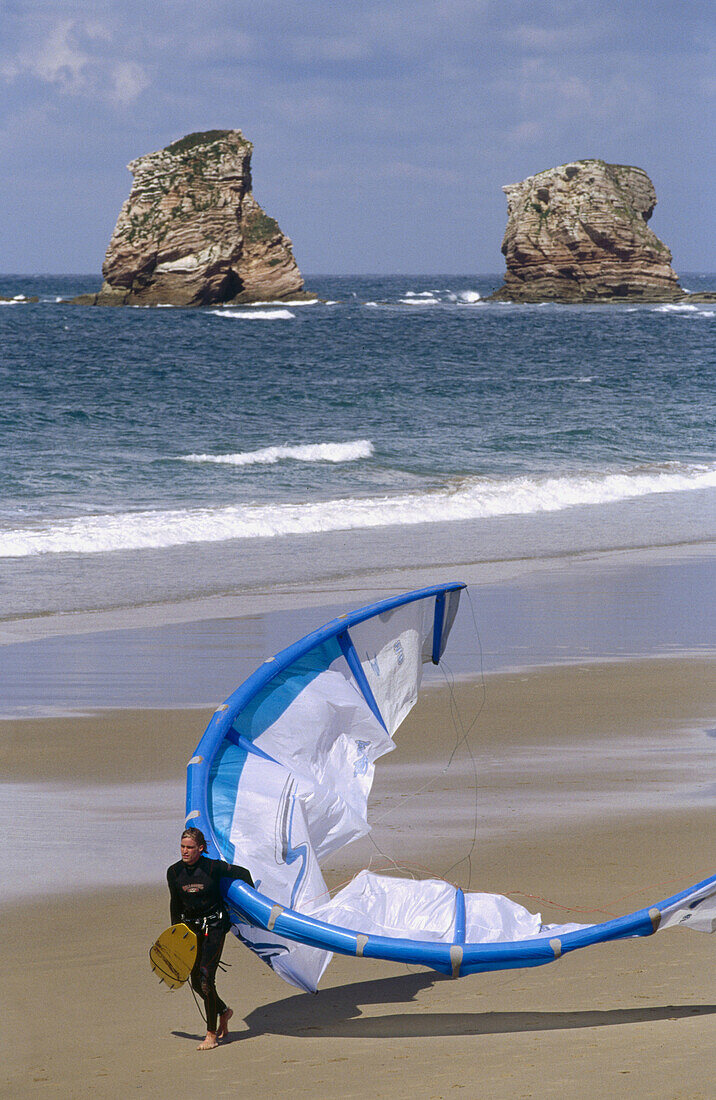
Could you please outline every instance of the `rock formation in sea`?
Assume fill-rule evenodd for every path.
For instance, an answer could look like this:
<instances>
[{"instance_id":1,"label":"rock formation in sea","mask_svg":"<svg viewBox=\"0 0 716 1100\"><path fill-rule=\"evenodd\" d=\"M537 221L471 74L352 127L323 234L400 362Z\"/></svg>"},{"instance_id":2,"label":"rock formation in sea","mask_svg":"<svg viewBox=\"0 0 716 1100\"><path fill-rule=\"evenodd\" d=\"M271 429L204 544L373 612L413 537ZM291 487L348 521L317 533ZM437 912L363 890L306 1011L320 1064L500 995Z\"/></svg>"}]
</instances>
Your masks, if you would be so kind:
<instances>
[{"instance_id":1,"label":"rock formation in sea","mask_svg":"<svg viewBox=\"0 0 716 1100\"><path fill-rule=\"evenodd\" d=\"M652 182L644 170L588 158L553 168L503 188L508 201L508 220L502 247L507 267L504 284L492 297L519 302L553 301L567 302L616 300L675 301L685 296L671 265L671 252L647 226L657 201Z\"/></svg>"},{"instance_id":2,"label":"rock formation in sea","mask_svg":"<svg viewBox=\"0 0 716 1100\"><path fill-rule=\"evenodd\" d=\"M205 306L210 304L311 297L303 292L303 280L292 253L291 241L282 233L278 223L264 212L253 196L250 166L253 146L238 130L215 130L190 134L159 151L135 159L127 166L135 178L129 197L122 207L102 267L104 282L99 293L74 299L80 304Z\"/></svg>"}]
</instances>

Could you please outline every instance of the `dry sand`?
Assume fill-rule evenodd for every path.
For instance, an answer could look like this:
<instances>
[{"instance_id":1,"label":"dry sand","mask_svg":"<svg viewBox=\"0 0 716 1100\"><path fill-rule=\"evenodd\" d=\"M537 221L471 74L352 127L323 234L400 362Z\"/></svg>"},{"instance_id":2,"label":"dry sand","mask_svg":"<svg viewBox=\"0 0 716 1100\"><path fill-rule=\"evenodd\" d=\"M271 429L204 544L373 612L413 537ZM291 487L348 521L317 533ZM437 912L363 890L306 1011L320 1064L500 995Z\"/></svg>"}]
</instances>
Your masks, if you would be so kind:
<instances>
[{"instance_id":1,"label":"dry sand","mask_svg":"<svg viewBox=\"0 0 716 1100\"><path fill-rule=\"evenodd\" d=\"M149 974L148 945L168 922L166 890L132 886L131 866L138 853L126 850L117 835L118 894L68 895L2 909L5 946L0 1086L7 1097L248 1096L270 1092L295 1097L657 1097L674 1100L710 1100L716 1056L715 938L679 929L575 952L547 967L449 980L425 971L336 957L316 997L297 993L233 940L223 954L231 968L218 985L235 1011L233 1040L212 1053L195 1052L202 1024L188 990L170 993ZM478 805L488 807L471 862L471 888L507 893L550 920L597 920L654 902L712 873L716 822L705 788L716 742L706 732L716 726L716 665L713 661L672 659L607 665L588 665L493 676L482 684L457 684L457 702L468 721L483 706L471 740L478 760ZM111 782L166 776L168 758L179 775L208 717L203 711L119 711L82 718L1 723L0 740L6 777ZM431 689L404 727L401 750L387 758L376 786L376 817L396 809L375 831L392 855L434 871L466 852L472 832L471 761L462 749L447 775L440 773L454 734L445 688ZM438 774L424 799L395 802L426 774ZM358 847L330 870L334 882L365 855ZM463 861L450 876L465 886L469 867Z\"/></svg>"}]
</instances>

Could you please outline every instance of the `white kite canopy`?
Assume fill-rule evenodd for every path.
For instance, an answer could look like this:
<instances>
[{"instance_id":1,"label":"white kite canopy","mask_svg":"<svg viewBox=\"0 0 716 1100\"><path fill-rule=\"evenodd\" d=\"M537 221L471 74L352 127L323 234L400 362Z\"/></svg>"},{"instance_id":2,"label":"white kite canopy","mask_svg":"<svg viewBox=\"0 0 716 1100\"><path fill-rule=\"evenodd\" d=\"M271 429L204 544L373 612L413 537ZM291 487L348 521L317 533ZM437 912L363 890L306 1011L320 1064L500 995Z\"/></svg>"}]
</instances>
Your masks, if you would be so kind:
<instances>
[{"instance_id":1,"label":"white kite canopy","mask_svg":"<svg viewBox=\"0 0 716 1100\"><path fill-rule=\"evenodd\" d=\"M204 830L211 853L250 868L256 889L237 882L227 887L226 897L235 922L234 931L286 981L313 992L333 952L422 964L456 976L481 970L540 965L569 950L611 938L649 934L681 912L683 921L710 931L716 918L716 877L657 906L602 925L543 925L540 918L503 896L463 892L445 881L400 879L363 872L331 899L320 869L321 860L369 831L367 804L377 759L396 748L392 737L416 701L425 662L440 662L457 610L463 584L453 583L410 592L340 617L269 659L216 711L188 767L187 822Z\"/></svg>"}]
</instances>

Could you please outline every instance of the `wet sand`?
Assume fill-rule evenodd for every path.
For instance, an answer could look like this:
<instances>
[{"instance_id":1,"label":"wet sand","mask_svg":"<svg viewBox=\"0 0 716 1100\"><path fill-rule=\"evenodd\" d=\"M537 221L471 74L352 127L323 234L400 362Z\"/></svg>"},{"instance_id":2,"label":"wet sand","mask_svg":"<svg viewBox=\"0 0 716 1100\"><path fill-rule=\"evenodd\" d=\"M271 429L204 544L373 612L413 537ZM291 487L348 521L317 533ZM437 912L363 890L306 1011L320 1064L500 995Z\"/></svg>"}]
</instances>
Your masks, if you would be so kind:
<instances>
[{"instance_id":1,"label":"wet sand","mask_svg":"<svg viewBox=\"0 0 716 1100\"><path fill-rule=\"evenodd\" d=\"M67 860L66 891L46 900L7 902L1 910L5 935L0 1091L12 1097L230 1096L279 1091L291 1097L664 1097L668 1100L706 1100L712 1094L716 1025L713 937L679 929L579 951L543 968L450 980L416 969L336 957L316 997L297 993L236 942L228 942L220 989L235 1011L233 1040L212 1053L195 1052L202 1022L187 989L171 994L149 974L147 947L168 921L166 890L142 884L148 848L164 866L176 857L150 825L143 846L108 817L118 889L90 892ZM450 719L449 688L430 688L402 729L399 751L386 758L377 778L373 811L377 843L393 858L431 874L449 870L450 879L473 889L507 893L548 920L595 921L654 902L712 873L716 834L712 795L716 718L716 661L672 658L502 673L454 686L455 700L467 726L477 716L469 741L477 761L477 837L468 863L475 819L474 775L469 754L460 747L448 772L443 769L460 727ZM181 784L184 766L206 723L208 711L109 711L84 717L0 723L3 775L15 782L70 782L79 790L135 781L150 791L159 779ZM385 867L385 857L364 840L326 870L332 885L369 860ZM404 797L417 787L432 782L419 800Z\"/></svg>"}]
</instances>

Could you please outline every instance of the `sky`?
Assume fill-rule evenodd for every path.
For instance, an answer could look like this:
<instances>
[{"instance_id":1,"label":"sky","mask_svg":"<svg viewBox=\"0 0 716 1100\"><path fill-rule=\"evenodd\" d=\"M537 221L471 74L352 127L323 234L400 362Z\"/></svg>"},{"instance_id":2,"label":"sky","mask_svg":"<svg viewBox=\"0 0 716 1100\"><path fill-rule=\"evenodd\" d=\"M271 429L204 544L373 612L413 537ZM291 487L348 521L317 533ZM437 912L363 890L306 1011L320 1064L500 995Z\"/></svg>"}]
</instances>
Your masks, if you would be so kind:
<instances>
[{"instance_id":1,"label":"sky","mask_svg":"<svg viewBox=\"0 0 716 1100\"><path fill-rule=\"evenodd\" d=\"M99 272L116 219L132 183L125 164L192 131L237 127L253 144L253 195L292 240L302 274L497 273L505 270L500 248L507 218L503 186L570 160L592 157L641 166L654 181L659 203L650 225L673 252L676 271L714 271L714 16L704 0L204 0L0 0L0 271L10 273Z\"/></svg>"}]
</instances>

